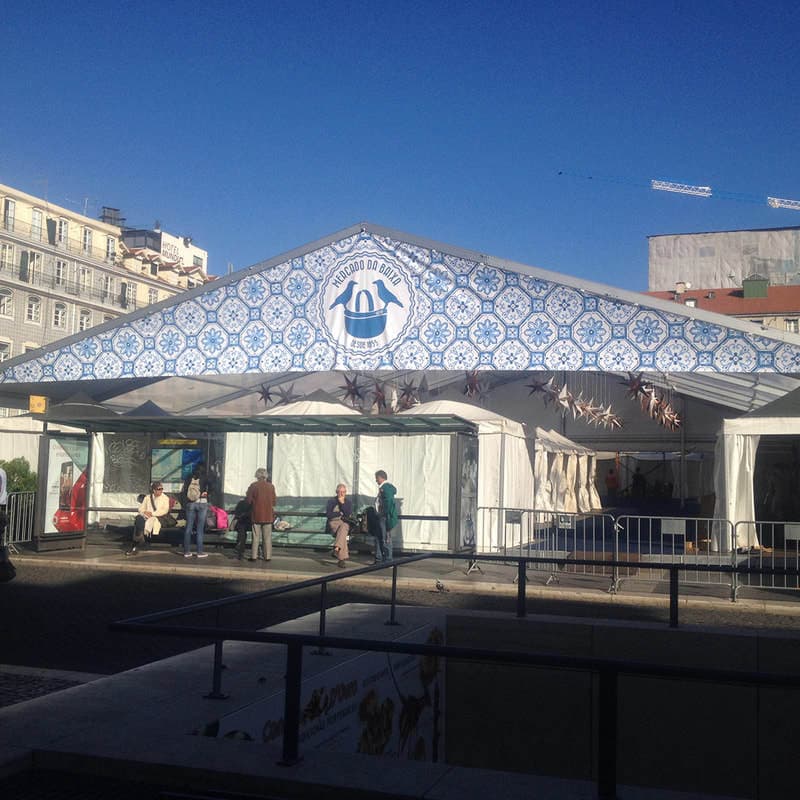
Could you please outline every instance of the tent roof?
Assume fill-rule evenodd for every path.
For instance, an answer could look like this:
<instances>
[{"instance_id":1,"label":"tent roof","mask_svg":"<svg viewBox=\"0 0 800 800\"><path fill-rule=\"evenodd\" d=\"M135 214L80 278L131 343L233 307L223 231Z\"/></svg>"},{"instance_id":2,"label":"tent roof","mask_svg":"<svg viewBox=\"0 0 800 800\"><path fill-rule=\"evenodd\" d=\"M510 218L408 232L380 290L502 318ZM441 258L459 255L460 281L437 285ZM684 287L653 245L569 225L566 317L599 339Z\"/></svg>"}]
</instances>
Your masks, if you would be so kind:
<instances>
[{"instance_id":1,"label":"tent roof","mask_svg":"<svg viewBox=\"0 0 800 800\"><path fill-rule=\"evenodd\" d=\"M722 433L727 434L772 435L800 435L800 387L778 399L736 419L727 419L723 420Z\"/></svg>"},{"instance_id":2,"label":"tent roof","mask_svg":"<svg viewBox=\"0 0 800 800\"><path fill-rule=\"evenodd\" d=\"M517 421L503 416L484 408L470 404L444 400L436 400L415 405L404 411L400 412L397 416L438 414L455 415L478 425L479 433L500 428L507 432L521 437L525 437L525 430L523 425Z\"/></svg>"},{"instance_id":3,"label":"tent roof","mask_svg":"<svg viewBox=\"0 0 800 800\"><path fill-rule=\"evenodd\" d=\"M347 405L323 390L319 389L307 396L292 402L275 405L261 412L257 416L286 416L299 415L304 416L308 415L313 416L362 416L358 410Z\"/></svg>"},{"instance_id":4,"label":"tent roof","mask_svg":"<svg viewBox=\"0 0 800 800\"><path fill-rule=\"evenodd\" d=\"M424 239L365 222L4 362L0 374L0 403L25 406L29 395L38 394L63 401L81 387L97 402L113 401L123 411L150 399L175 414L225 406L254 391L268 377L270 384L288 383L301 376L347 369L368 372L425 369L427 374L460 369L551 371L633 370L667 378L676 391L743 411L753 409L800 385L800 335L764 329L750 322ZM317 326L342 299L324 301L322 288L340 266L349 267L365 253L384 253L413 284L420 297L415 319L408 318L388 351L348 352ZM529 308L529 320L543 320L550 337L544 344L527 331L530 323L513 316L520 303ZM448 324L437 333L439 345L425 339L427 328L437 319ZM161 338L168 334L176 351L169 352ZM269 317L274 309L283 309L280 321Z\"/></svg>"}]
</instances>

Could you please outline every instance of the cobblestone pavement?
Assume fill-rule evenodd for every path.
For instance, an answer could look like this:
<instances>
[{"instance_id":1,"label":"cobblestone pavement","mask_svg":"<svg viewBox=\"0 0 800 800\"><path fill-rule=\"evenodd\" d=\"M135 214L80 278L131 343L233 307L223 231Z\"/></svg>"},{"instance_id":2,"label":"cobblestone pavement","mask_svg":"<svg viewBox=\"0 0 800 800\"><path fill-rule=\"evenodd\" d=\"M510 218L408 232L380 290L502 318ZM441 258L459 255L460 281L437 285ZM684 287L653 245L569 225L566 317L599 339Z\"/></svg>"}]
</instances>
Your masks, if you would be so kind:
<instances>
[{"instance_id":1,"label":"cobblestone pavement","mask_svg":"<svg viewBox=\"0 0 800 800\"><path fill-rule=\"evenodd\" d=\"M85 683L101 676L90 674L57 670L39 669L0 664L0 708L6 706Z\"/></svg>"}]
</instances>

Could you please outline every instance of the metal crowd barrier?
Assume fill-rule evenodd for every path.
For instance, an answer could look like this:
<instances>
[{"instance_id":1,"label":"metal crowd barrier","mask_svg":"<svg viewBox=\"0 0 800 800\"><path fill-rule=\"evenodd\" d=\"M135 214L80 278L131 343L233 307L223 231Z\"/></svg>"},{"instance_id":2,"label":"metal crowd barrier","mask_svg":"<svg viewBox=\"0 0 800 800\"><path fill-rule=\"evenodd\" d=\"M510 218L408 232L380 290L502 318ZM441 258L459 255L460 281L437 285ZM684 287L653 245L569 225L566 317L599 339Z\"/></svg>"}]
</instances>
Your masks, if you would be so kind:
<instances>
[{"instance_id":1,"label":"metal crowd barrier","mask_svg":"<svg viewBox=\"0 0 800 800\"><path fill-rule=\"evenodd\" d=\"M734 528L734 537L737 559L751 566L761 568L764 572L740 575L740 586L781 590L797 590L800 586L796 577L784 574L783 570L798 570L800 566L800 522L788 521L739 521Z\"/></svg>"},{"instance_id":2,"label":"metal crowd barrier","mask_svg":"<svg viewBox=\"0 0 800 800\"><path fill-rule=\"evenodd\" d=\"M6 510L8 520L6 530L3 539L3 545L9 548L12 553L18 552L15 545L33 541L33 537L35 513L35 492L17 492L8 494Z\"/></svg>"},{"instance_id":3,"label":"metal crowd barrier","mask_svg":"<svg viewBox=\"0 0 800 800\"><path fill-rule=\"evenodd\" d=\"M736 580L731 578L734 572L718 571L717 567L730 566L734 567L742 560L737 558L733 526L729 521L721 518L641 516L624 515L617 518L617 548L614 559L631 562L630 575L636 574L640 571L633 565L656 562L695 565L697 569L681 572L680 581L689 584L728 584L735 600ZM649 572L644 578L654 580L664 580L668 575ZM621 574L614 588L618 588ZM704 571L703 566L712 568Z\"/></svg>"}]
</instances>

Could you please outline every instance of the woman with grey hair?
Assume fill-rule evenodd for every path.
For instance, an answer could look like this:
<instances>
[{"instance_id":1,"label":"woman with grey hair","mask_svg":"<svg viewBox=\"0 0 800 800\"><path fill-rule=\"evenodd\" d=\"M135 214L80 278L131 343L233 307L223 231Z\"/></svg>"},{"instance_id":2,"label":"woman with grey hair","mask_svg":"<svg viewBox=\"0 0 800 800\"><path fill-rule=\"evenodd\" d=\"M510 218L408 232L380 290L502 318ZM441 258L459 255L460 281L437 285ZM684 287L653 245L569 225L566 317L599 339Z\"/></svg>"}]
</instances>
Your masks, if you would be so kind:
<instances>
[{"instance_id":1,"label":"woman with grey hair","mask_svg":"<svg viewBox=\"0 0 800 800\"><path fill-rule=\"evenodd\" d=\"M265 468L258 468L255 473L256 480L249 486L245 497L251 505L252 539L252 547L250 561L256 561L258 556L259 542L262 547L264 560L268 562L272 556L272 527L274 520L274 510L277 500L275 489Z\"/></svg>"}]
</instances>

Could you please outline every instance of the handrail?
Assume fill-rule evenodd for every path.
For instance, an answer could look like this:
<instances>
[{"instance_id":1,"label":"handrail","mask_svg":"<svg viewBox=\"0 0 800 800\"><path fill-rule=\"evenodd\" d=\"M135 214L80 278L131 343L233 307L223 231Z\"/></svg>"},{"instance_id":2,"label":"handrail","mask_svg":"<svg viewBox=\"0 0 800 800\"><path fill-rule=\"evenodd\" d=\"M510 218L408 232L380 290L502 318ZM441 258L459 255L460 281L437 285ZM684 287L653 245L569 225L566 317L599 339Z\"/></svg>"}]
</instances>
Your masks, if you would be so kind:
<instances>
[{"instance_id":1,"label":"handrail","mask_svg":"<svg viewBox=\"0 0 800 800\"><path fill-rule=\"evenodd\" d=\"M800 688L800 676L756 672L677 666L613 659L562 655L332 636L325 635L325 602L327 586L331 582L388 568L392 568L392 591L390 624L396 624L396 602L397 572L399 567L431 558L515 562L519 571L517 615L525 616L525 569L528 563L577 563L630 566L630 562L610 562L597 559L576 559L424 553L399 559L388 564L370 566L239 596L234 596L112 622L109 630L148 635L154 634L214 640L213 690L205 697L212 699L222 698L222 653L224 640L285 645L287 650L283 743L281 765L293 765L299 760L299 730L301 717L302 652L304 647L317 646L317 652L324 653L326 648L430 656L591 672L598 675L598 768L597 793L600 800L609 800L616 795L618 677L628 675L779 687ZM237 628L157 624L163 619L286 593L318 585L322 591L319 634L250 631ZM670 564L638 564L645 568L670 569L670 626L677 627L678 571L715 567L720 572L762 572L767 570L726 565ZM783 569L781 573L798 575L799 569Z\"/></svg>"}]
</instances>

